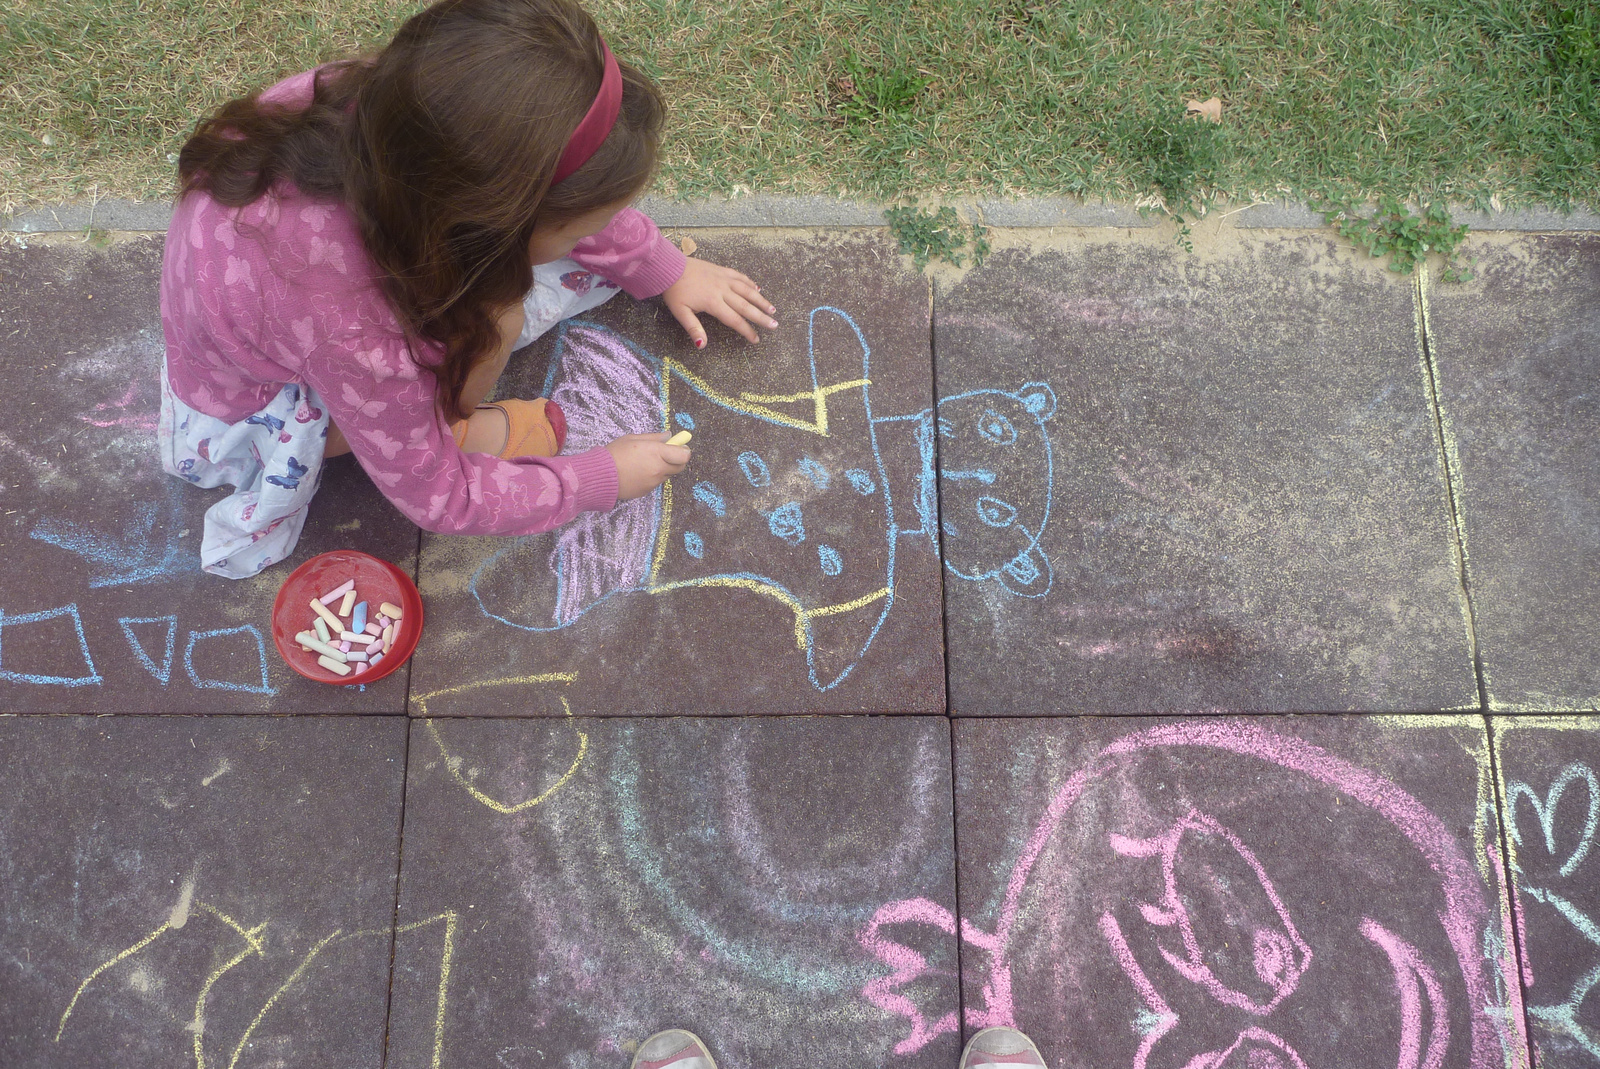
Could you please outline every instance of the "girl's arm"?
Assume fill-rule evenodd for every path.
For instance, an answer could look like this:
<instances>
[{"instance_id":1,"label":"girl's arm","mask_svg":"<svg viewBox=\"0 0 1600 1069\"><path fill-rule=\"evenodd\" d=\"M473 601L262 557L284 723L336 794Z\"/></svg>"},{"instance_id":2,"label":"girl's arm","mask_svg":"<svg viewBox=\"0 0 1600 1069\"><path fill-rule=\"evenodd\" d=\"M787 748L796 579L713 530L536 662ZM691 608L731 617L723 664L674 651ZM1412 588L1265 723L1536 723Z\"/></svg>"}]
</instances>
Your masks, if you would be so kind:
<instances>
[{"instance_id":1,"label":"girl's arm","mask_svg":"<svg viewBox=\"0 0 1600 1069\"><path fill-rule=\"evenodd\" d=\"M357 459L386 497L407 517L424 529L447 534L518 535L542 532L569 522L579 511L607 511L616 505L619 490L617 464L604 446L572 456L502 460L488 454L461 452L434 401L436 378L412 362L402 339L366 335L324 348L304 363L305 380L317 391L345 435Z\"/></svg>"}]
</instances>

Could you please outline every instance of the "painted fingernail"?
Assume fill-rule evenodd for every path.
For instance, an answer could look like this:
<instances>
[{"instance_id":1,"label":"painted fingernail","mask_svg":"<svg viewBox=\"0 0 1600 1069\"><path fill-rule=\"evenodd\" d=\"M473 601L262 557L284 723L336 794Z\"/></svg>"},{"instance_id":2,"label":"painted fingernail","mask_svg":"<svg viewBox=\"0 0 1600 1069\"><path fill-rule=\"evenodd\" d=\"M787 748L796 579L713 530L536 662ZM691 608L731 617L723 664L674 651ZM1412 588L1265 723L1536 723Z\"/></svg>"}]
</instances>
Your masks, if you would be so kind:
<instances>
[{"instance_id":1,"label":"painted fingernail","mask_svg":"<svg viewBox=\"0 0 1600 1069\"><path fill-rule=\"evenodd\" d=\"M703 348L706 344L706 339L702 338L695 338L694 343L696 348Z\"/></svg>"},{"instance_id":2,"label":"painted fingernail","mask_svg":"<svg viewBox=\"0 0 1600 1069\"><path fill-rule=\"evenodd\" d=\"M774 319L769 321L768 326L772 329L776 329L778 325L777 321Z\"/></svg>"}]
</instances>

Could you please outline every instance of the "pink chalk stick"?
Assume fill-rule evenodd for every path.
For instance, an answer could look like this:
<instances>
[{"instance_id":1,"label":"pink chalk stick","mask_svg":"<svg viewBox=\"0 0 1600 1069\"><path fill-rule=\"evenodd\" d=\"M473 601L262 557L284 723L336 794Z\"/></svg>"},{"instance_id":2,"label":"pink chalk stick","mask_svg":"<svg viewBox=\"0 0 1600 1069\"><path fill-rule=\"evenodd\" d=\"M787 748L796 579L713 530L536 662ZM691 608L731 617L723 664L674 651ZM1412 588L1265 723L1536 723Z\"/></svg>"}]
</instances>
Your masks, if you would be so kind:
<instances>
[{"instance_id":1,"label":"pink chalk stick","mask_svg":"<svg viewBox=\"0 0 1600 1069\"><path fill-rule=\"evenodd\" d=\"M348 653L351 647L351 643L348 641L341 641L339 644L339 649L343 652Z\"/></svg>"},{"instance_id":2,"label":"pink chalk stick","mask_svg":"<svg viewBox=\"0 0 1600 1069\"><path fill-rule=\"evenodd\" d=\"M368 622L364 629L364 633L374 636L381 636L382 629L376 622Z\"/></svg>"},{"instance_id":3,"label":"pink chalk stick","mask_svg":"<svg viewBox=\"0 0 1600 1069\"><path fill-rule=\"evenodd\" d=\"M342 597L354 588L354 579L347 581L338 587L323 596L319 599L323 605L327 605Z\"/></svg>"}]
</instances>

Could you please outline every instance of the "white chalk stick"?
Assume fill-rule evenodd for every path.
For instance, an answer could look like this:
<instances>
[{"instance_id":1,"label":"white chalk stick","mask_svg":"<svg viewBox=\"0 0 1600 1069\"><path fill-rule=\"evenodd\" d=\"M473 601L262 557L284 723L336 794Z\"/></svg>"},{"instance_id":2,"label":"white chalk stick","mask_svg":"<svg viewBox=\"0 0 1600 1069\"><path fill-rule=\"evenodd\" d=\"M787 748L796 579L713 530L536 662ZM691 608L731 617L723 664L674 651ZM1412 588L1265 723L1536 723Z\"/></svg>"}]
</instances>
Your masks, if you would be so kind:
<instances>
[{"instance_id":1,"label":"white chalk stick","mask_svg":"<svg viewBox=\"0 0 1600 1069\"><path fill-rule=\"evenodd\" d=\"M356 600L357 596L356 592L352 589L345 594L337 615L341 617L349 617Z\"/></svg>"},{"instance_id":2,"label":"white chalk stick","mask_svg":"<svg viewBox=\"0 0 1600 1069\"><path fill-rule=\"evenodd\" d=\"M310 632L301 632L296 637L296 641L309 650L331 657L341 662L345 660L344 654L335 647L320 641Z\"/></svg>"},{"instance_id":3,"label":"white chalk stick","mask_svg":"<svg viewBox=\"0 0 1600 1069\"><path fill-rule=\"evenodd\" d=\"M350 673L352 669L347 664L336 661L326 656L321 656L318 660L318 664L342 676Z\"/></svg>"},{"instance_id":4,"label":"white chalk stick","mask_svg":"<svg viewBox=\"0 0 1600 1069\"><path fill-rule=\"evenodd\" d=\"M368 653L357 651L352 651L346 655L347 662L365 662L369 660Z\"/></svg>"},{"instance_id":5,"label":"white chalk stick","mask_svg":"<svg viewBox=\"0 0 1600 1069\"><path fill-rule=\"evenodd\" d=\"M374 666L384 659L384 655L383 652L369 658L369 664Z\"/></svg>"},{"instance_id":6,"label":"white chalk stick","mask_svg":"<svg viewBox=\"0 0 1600 1069\"><path fill-rule=\"evenodd\" d=\"M324 620L329 627L331 632L343 631L343 622L318 599L313 598L310 603L311 607L315 610L319 617Z\"/></svg>"},{"instance_id":7,"label":"white chalk stick","mask_svg":"<svg viewBox=\"0 0 1600 1069\"><path fill-rule=\"evenodd\" d=\"M327 605L341 598L354 587L354 579L347 581L324 595L319 599L323 605Z\"/></svg>"},{"instance_id":8,"label":"white chalk stick","mask_svg":"<svg viewBox=\"0 0 1600 1069\"><path fill-rule=\"evenodd\" d=\"M665 444L675 446L683 446L688 444L692 437L691 433L686 430L681 430L667 440Z\"/></svg>"},{"instance_id":9,"label":"white chalk stick","mask_svg":"<svg viewBox=\"0 0 1600 1069\"><path fill-rule=\"evenodd\" d=\"M402 619L403 614L401 609L391 603L384 602L380 604L380 612L395 621Z\"/></svg>"},{"instance_id":10,"label":"white chalk stick","mask_svg":"<svg viewBox=\"0 0 1600 1069\"><path fill-rule=\"evenodd\" d=\"M369 638L363 633L346 630L341 632L339 637L341 641L356 642L365 643Z\"/></svg>"}]
</instances>

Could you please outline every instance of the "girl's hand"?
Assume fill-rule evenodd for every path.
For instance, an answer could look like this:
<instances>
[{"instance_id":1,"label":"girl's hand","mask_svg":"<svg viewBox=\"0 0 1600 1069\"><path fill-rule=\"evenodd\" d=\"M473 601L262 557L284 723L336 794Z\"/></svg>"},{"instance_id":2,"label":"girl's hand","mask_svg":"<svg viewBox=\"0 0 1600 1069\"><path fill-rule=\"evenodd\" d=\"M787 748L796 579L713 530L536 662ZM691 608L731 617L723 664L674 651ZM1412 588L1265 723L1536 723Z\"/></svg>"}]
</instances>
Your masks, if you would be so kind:
<instances>
[{"instance_id":1,"label":"girl's hand","mask_svg":"<svg viewBox=\"0 0 1600 1069\"><path fill-rule=\"evenodd\" d=\"M670 435L664 431L659 433L626 435L614 440L606 445L617 465L619 485L618 500L630 500L651 492L671 475L680 474L686 467L692 452L685 446L670 446L665 444Z\"/></svg>"},{"instance_id":2,"label":"girl's hand","mask_svg":"<svg viewBox=\"0 0 1600 1069\"><path fill-rule=\"evenodd\" d=\"M776 329L775 308L760 293L758 288L744 273L690 257L681 278L662 294L667 307L677 319L698 348L703 348L707 342L706 333L695 313L708 312L753 343L761 340L752 323L770 329Z\"/></svg>"}]
</instances>

